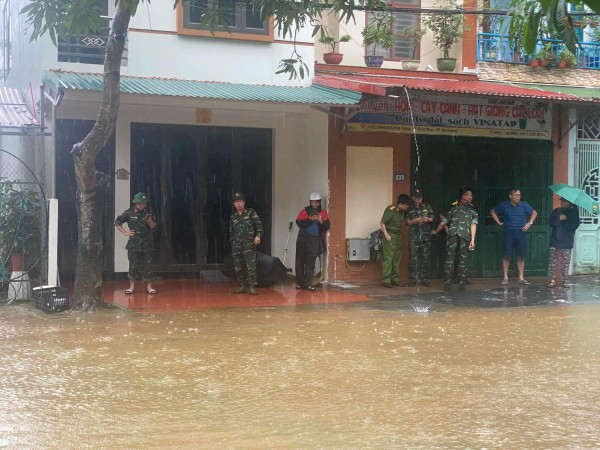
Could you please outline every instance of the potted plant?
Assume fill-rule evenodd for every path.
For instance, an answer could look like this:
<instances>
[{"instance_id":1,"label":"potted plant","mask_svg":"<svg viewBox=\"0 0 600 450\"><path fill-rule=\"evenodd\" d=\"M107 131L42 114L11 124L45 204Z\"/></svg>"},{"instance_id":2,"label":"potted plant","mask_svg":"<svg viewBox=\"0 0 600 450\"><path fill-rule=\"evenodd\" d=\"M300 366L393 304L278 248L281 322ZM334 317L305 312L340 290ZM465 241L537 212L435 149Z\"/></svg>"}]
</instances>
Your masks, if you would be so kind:
<instances>
[{"instance_id":1,"label":"potted plant","mask_svg":"<svg viewBox=\"0 0 600 450\"><path fill-rule=\"evenodd\" d=\"M563 48L558 54L558 59L557 68L563 68L572 67L576 65L576 56L566 48Z\"/></svg>"},{"instance_id":2,"label":"potted plant","mask_svg":"<svg viewBox=\"0 0 600 450\"><path fill-rule=\"evenodd\" d=\"M540 62L540 66L545 67L550 66L555 63L556 59L556 54L552 47L552 43L546 43L542 48L536 55L537 58Z\"/></svg>"},{"instance_id":3,"label":"potted plant","mask_svg":"<svg viewBox=\"0 0 600 450\"><path fill-rule=\"evenodd\" d=\"M371 46L371 54L364 57L367 67L381 67L384 60L384 56L376 54L378 48L385 49L389 49L394 45L395 37L389 16L374 20L362 30L363 44L366 48Z\"/></svg>"},{"instance_id":4,"label":"potted plant","mask_svg":"<svg viewBox=\"0 0 600 450\"><path fill-rule=\"evenodd\" d=\"M401 63L403 69L410 70L417 70L419 65L419 60L415 59L416 55L416 51L423 37L426 33L426 31L420 27L416 26L414 27L405 27L401 33L403 37L405 37L411 49L412 53L412 59L408 60L403 60Z\"/></svg>"},{"instance_id":5,"label":"potted plant","mask_svg":"<svg viewBox=\"0 0 600 450\"><path fill-rule=\"evenodd\" d=\"M40 243L41 205L38 192L21 189L21 183L0 178L0 256L6 261L10 255L12 259L12 272L18 272L23 271L24 264L23 259L28 252Z\"/></svg>"},{"instance_id":6,"label":"potted plant","mask_svg":"<svg viewBox=\"0 0 600 450\"><path fill-rule=\"evenodd\" d=\"M451 48L463 35L463 26L464 20L462 14L444 13L435 13L423 20L425 27L433 32L434 44L442 51L443 57L437 59L437 67L439 71L450 72L454 71L456 66L456 59L449 56ZM449 0L446 5L439 3L434 6L435 9L450 10L457 9L456 0Z\"/></svg>"},{"instance_id":7,"label":"potted plant","mask_svg":"<svg viewBox=\"0 0 600 450\"><path fill-rule=\"evenodd\" d=\"M343 59L343 54L336 52L336 46L341 42L348 42L351 40L351 36L346 34L339 37L339 40L336 41L334 36L324 33L320 36L319 41L320 43L331 46L331 52L324 53L323 56L324 62L327 64L340 64Z\"/></svg>"}]
</instances>

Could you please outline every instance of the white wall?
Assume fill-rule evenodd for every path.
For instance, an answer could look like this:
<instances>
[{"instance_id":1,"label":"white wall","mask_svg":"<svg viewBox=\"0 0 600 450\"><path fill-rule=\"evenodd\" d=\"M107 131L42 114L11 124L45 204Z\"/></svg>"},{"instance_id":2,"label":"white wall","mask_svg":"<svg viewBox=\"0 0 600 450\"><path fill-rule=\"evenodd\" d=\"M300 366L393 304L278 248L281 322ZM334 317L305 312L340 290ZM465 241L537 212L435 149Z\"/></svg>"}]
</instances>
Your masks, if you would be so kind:
<instances>
[{"instance_id":1,"label":"white wall","mask_svg":"<svg viewBox=\"0 0 600 450\"><path fill-rule=\"evenodd\" d=\"M255 84L306 86L311 84L313 72L314 49L310 26L300 30L296 40L301 44L295 48L312 70L304 80L289 80L287 75L275 75L281 59L290 58L294 49L289 37L284 39L281 35L276 33L275 42L271 43L225 39L210 37L185 36L176 34L176 14L171 0L140 4L137 14L132 18L128 35L128 64L122 67L122 75L162 77ZM66 70L82 72L102 72L102 65L57 62L57 49L46 36L40 41L41 49L41 66L44 70L60 68Z\"/></svg>"},{"instance_id":2,"label":"white wall","mask_svg":"<svg viewBox=\"0 0 600 450\"><path fill-rule=\"evenodd\" d=\"M346 151L346 173L353 176L346 176L346 230L345 235L349 238L366 238L380 226L380 217L372 214L364 214L368 211L382 211L390 204L390 200L393 196L393 147L363 147L347 146Z\"/></svg>"},{"instance_id":3,"label":"white wall","mask_svg":"<svg viewBox=\"0 0 600 450\"><path fill-rule=\"evenodd\" d=\"M288 230L289 221L294 221L300 209L307 205L310 192L319 191L325 195L327 191L327 139L328 121L325 114L311 110L308 106L293 106L231 102L200 102L193 100L131 96L125 95L122 99L116 134L116 168L130 169L130 126L132 122L186 124L195 124L195 107L212 108L212 126L228 126L270 128L274 130L273 152L272 245L272 254L283 260ZM76 102L72 96L67 96L60 107L59 118L94 119L97 113L95 103L98 95L80 96ZM129 181L117 181L115 183L115 216L130 206ZM124 236L115 232L115 272L125 272L128 267ZM294 267L296 228L294 224L286 261L288 267Z\"/></svg>"}]
</instances>

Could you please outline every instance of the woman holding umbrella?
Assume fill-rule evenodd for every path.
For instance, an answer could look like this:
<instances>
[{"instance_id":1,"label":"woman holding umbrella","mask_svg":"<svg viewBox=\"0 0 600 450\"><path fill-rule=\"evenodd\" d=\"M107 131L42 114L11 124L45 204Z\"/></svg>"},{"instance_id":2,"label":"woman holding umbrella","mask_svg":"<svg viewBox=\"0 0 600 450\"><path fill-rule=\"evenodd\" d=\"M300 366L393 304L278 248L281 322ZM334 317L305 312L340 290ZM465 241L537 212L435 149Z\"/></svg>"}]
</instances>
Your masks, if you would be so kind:
<instances>
[{"instance_id":1,"label":"woman holding umbrella","mask_svg":"<svg viewBox=\"0 0 600 450\"><path fill-rule=\"evenodd\" d=\"M561 207L553 210L549 219L549 223L552 228L550 239L549 266L548 271L549 283L548 287L553 288L557 286L557 280L561 279L561 287L568 288L568 274L575 233L580 224L578 208L566 199L562 197L560 199Z\"/></svg>"}]
</instances>

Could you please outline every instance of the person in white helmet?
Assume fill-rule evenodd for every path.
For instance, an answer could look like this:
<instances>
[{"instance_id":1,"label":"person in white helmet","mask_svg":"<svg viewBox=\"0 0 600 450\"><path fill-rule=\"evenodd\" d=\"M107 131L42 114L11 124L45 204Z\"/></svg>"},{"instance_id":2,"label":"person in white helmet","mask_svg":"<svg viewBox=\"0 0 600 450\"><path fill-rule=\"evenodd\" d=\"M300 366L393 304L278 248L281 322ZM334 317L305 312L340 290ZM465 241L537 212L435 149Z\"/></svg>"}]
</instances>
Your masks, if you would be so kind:
<instances>
[{"instance_id":1,"label":"person in white helmet","mask_svg":"<svg viewBox=\"0 0 600 450\"><path fill-rule=\"evenodd\" d=\"M310 194L309 200L310 204L301 210L296 219L296 223L300 229L298 235L296 243L296 260L295 265L297 285L296 288L314 291L315 289L312 284L316 259L319 255L325 251L325 235L330 226L330 221L326 210L321 208L322 197L317 191Z\"/></svg>"}]
</instances>

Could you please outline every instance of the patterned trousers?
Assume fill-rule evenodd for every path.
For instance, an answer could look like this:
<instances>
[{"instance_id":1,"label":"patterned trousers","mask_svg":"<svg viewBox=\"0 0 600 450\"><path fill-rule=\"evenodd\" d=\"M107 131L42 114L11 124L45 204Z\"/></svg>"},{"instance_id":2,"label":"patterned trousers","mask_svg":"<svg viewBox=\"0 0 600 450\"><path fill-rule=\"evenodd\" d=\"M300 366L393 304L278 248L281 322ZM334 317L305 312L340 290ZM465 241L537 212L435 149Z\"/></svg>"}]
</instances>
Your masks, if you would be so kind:
<instances>
[{"instance_id":1,"label":"patterned trousers","mask_svg":"<svg viewBox=\"0 0 600 450\"><path fill-rule=\"evenodd\" d=\"M557 249L553 247L550 247L549 252L549 257L548 276L550 280L557 280L557 277L562 280L563 284L567 282L569 269L571 258L572 249Z\"/></svg>"},{"instance_id":2,"label":"patterned trousers","mask_svg":"<svg viewBox=\"0 0 600 450\"><path fill-rule=\"evenodd\" d=\"M470 241L461 238L457 236L449 236L447 239L445 269L445 283L451 283L452 281L456 263L457 269L457 276L459 283L466 283L468 264L470 254L469 247Z\"/></svg>"}]
</instances>

